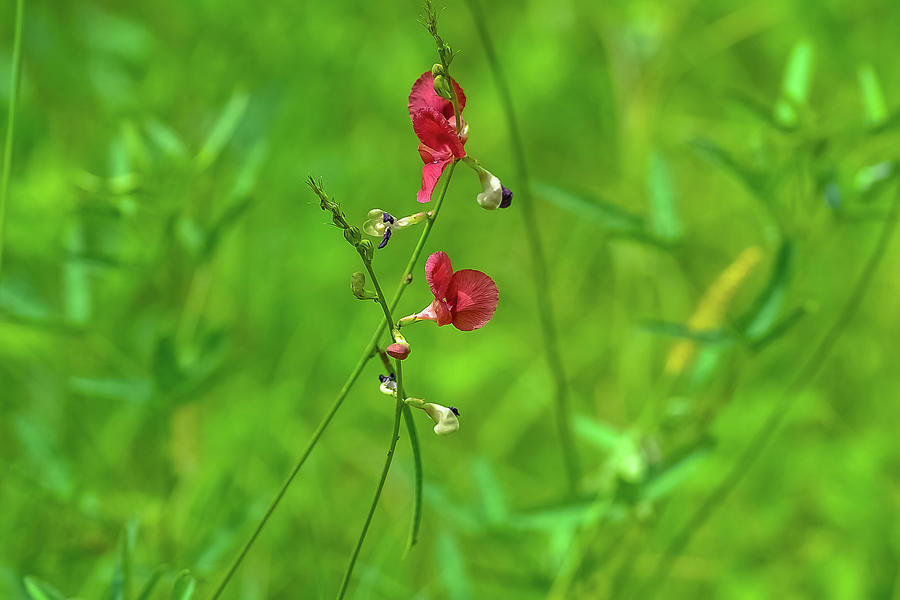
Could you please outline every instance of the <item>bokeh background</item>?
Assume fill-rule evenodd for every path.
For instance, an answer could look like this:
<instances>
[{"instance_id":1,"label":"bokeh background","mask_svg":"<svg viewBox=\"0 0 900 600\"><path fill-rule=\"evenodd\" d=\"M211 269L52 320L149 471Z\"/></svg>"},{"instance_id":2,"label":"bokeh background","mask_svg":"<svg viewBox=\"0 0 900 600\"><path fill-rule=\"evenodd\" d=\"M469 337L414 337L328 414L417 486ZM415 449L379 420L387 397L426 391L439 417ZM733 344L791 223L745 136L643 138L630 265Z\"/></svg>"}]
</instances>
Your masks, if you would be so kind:
<instances>
[{"instance_id":1,"label":"bokeh background","mask_svg":"<svg viewBox=\"0 0 900 600\"><path fill-rule=\"evenodd\" d=\"M569 390L571 431L581 467L577 491L569 493L555 421L553 380L546 365L521 199L504 110L483 45L464 1L439 2L441 33L459 52L453 71L468 95L469 151L520 197L508 211L485 212L476 205L477 178L460 165L425 253L445 249L458 267L489 272L502 292L491 324L472 334L422 323L408 332L414 352L404 367L409 393L461 409L460 432L440 439L418 412L425 476L424 520L419 544L403 558L414 487L412 461L405 432L349 591L353 598L869 598L898 598L900 484L897 245L888 245L860 305L813 376L794 385L856 287L897 193L900 7L893 1L493 1L482 7L521 122ZM0 598L135 598L151 578L160 578L148 598L169 598L173 587L196 582L194 597L208 598L259 519L363 349L380 315L377 305L356 301L346 289L359 261L303 184L308 175L320 177L356 223L374 206L402 215L415 211L421 165L405 104L410 85L436 59L433 42L418 22L419 3L25 0L23 61L0 290ZM227 598L333 598L371 499L390 433L393 403L377 391L380 363L371 361L225 594ZM713 500L700 520L690 521L779 406L785 418L730 492ZM377 254L375 268L392 291L419 233L404 230ZM15 2L0 5L0 101L8 106ZM418 311L431 299L420 266L398 312Z\"/></svg>"}]
</instances>

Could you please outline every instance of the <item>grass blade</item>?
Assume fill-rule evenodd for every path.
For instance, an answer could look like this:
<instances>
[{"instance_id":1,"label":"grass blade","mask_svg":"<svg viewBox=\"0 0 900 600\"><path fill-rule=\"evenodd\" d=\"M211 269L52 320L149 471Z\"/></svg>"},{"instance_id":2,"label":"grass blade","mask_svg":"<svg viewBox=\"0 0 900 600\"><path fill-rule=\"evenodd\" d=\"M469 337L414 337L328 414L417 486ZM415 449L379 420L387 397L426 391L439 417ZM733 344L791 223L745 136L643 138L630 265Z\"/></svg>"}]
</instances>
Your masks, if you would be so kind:
<instances>
[{"instance_id":1,"label":"grass blade","mask_svg":"<svg viewBox=\"0 0 900 600\"><path fill-rule=\"evenodd\" d=\"M16 109L19 86L21 63L22 30L24 14L24 0L17 0L16 7L16 13L10 81L10 98L8 112L7 129L5 138L2 174L0 178L0 269L2 269L3 240L6 202L8 195L14 137Z\"/></svg>"},{"instance_id":2,"label":"grass blade","mask_svg":"<svg viewBox=\"0 0 900 600\"><path fill-rule=\"evenodd\" d=\"M413 456L414 470L414 498L412 519L406 548L404 554L408 553L417 542L422 518L423 494L423 473L421 455L421 451L415 427L415 421L408 405L404 405L403 410L403 414L409 437Z\"/></svg>"},{"instance_id":3,"label":"grass blade","mask_svg":"<svg viewBox=\"0 0 900 600\"><path fill-rule=\"evenodd\" d=\"M659 152L655 152L651 155L648 179L649 192L652 211L652 225L653 231L658 238L667 242L672 242L680 238L683 232L682 226L678 217L669 167L664 157Z\"/></svg>"},{"instance_id":4,"label":"grass blade","mask_svg":"<svg viewBox=\"0 0 900 600\"><path fill-rule=\"evenodd\" d=\"M213 164L220 154L222 150L231 138L247 108L249 101L249 97L246 93L235 92L221 112L209 135L197 156L197 165L200 170L206 169Z\"/></svg>"},{"instance_id":5,"label":"grass blade","mask_svg":"<svg viewBox=\"0 0 900 600\"><path fill-rule=\"evenodd\" d=\"M881 125L887 118L887 110L880 82L872 64L861 65L858 71L858 75L864 110L864 117L867 124L874 127Z\"/></svg>"},{"instance_id":6,"label":"grass blade","mask_svg":"<svg viewBox=\"0 0 900 600\"><path fill-rule=\"evenodd\" d=\"M790 127L796 126L799 120L801 110L806 106L813 68L813 46L809 41L801 40L794 45L785 70L782 86L782 94L775 106L775 118L784 125Z\"/></svg>"}]
</instances>

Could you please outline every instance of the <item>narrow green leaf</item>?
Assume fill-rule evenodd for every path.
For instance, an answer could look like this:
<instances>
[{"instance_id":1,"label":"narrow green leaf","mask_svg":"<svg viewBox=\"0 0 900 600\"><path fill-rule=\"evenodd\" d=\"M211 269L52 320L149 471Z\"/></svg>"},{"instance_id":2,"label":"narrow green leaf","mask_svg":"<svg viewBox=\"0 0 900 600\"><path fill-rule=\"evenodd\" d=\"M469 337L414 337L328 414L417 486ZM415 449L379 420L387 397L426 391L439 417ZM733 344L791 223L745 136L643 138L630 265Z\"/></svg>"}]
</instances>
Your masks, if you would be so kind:
<instances>
[{"instance_id":1,"label":"narrow green leaf","mask_svg":"<svg viewBox=\"0 0 900 600\"><path fill-rule=\"evenodd\" d=\"M405 424L408 432L413 456L414 476L414 494L413 509L410 527L405 553L408 553L417 542L422 518L423 494L423 476L421 451L415 426L415 420L409 406L405 405L403 409Z\"/></svg>"},{"instance_id":2,"label":"narrow green leaf","mask_svg":"<svg viewBox=\"0 0 900 600\"><path fill-rule=\"evenodd\" d=\"M592 220L600 224L610 233L637 237L647 237L647 228L645 219L613 204L596 200L590 200L574 194L547 183L536 183L532 185L533 193L558 207L571 213L582 219Z\"/></svg>"},{"instance_id":3,"label":"narrow green leaf","mask_svg":"<svg viewBox=\"0 0 900 600\"><path fill-rule=\"evenodd\" d=\"M441 533L438 537L435 544L436 564L441 565L438 570L449 600L468 600L474 597L471 584L467 572L464 556L455 539L447 533Z\"/></svg>"},{"instance_id":4,"label":"narrow green leaf","mask_svg":"<svg viewBox=\"0 0 900 600\"><path fill-rule=\"evenodd\" d=\"M109 596L111 600L128 600L131 596L132 560L135 544L137 528L137 523L136 519L131 519L124 528L119 543L119 556L113 572Z\"/></svg>"},{"instance_id":5,"label":"narrow green leaf","mask_svg":"<svg viewBox=\"0 0 900 600\"><path fill-rule=\"evenodd\" d=\"M622 433L611 426L607 424L590 418L584 415L577 414L573 416L573 426L574 432L586 442L589 443L602 450L611 452L615 450L619 447Z\"/></svg>"},{"instance_id":6,"label":"narrow green leaf","mask_svg":"<svg viewBox=\"0 0 900 600\"><path fill-rule=\"evenodd\" d=\"M235 92L222 110L211 131L197 156L197 167L202 170L210 166L218 157L222 150L231 138L247 108L249 101L249 95L241 92Z\"/></svg>"},{"instance_id":7,"label":"narrow green leaf","mask_svg":"<svg viewBox=\"0 0 900 600\"><path fill-rule=\"evenodd\" d=\"M777 120L786 126L792 127L797 124L799 117L799 110L806 106L812 74L813 62L813 46L808 40L801 40L794 45L785 70L782 86L782 93L775 107L775 115Z\"/></svg>"},{"instance_id":8,"label":"narrow green leaf","mask_svg":"<svg viewBox=\"0 0 900 600\"><path fill-rule=\"evenodd\" d=\"M712 437L705 437L679 451L674 452L672 457L649 477L642 490L642 497L651 501L657 500L674 492L695 470L699 462L710 453L714 445Z\"/></svg>"},{"instance_id":9,"label":"narrow green leaf","mask_svg":"<svg viewBox=\"0 0 900 600\"><path fill-rule=\"evenodd\" d=\"M171 600L190 600L192 597L195 590L196 582L189 570L183 570L178 574L174 583L171 595Z\"/></svg>"},{"instance_id":10,"label":"narrow green leaf","mask_svg":"<svg viewBox=\"0 0 900 600\"><path fill-rule=\"evenodd\" d=\"M887 118L888 114L880 82L872 64L865 64L859 67L858 74L860 89L863 101L864 111L864 117L867 124L873 126L881 125Z\"/></svg>"},{"instance_id":11,"label":"narrow green leaf","mask_svg":"<svg viewBox=\"0 0 900 600\"><path fill-rule=\"evenodd\" d=\"M82 261L66 260L63 270L64 307L64 312L67 323L74 325L84 325L91 319L92 311L92 296L88 268ZM84 228L80 220L69 225L66 240L66 251L74 255L85 251Z\"/></svg>"},{"instance_id":12,"label":"narrow green leaf","mask_svg":"<svg viewBox=\"0 0 900 600\"><path fill-rule=\"evenodd\" d=\"M177 134L170 128L158 120L153 119L149 119L143 123L144 129L151 141L161 153L171 158L180 160L185 158L187 154L186 146Z\"/></svg>"},{"instance_id":13,"label":"narrow green leaf","mask_svg":"<svg viewBox=\"0 0 900 600\"><path fill-rule=\"evenodd\" d=\"M480 491L485 515L489 523L502 523L508 518L509 510L505 493L490 463L483 459L475 461L474 470L474 477Z\"/></svg>"},{"instance_id":14,"label":"narrow green leaf","mask_svg":"<svg viewBox=\"0 0 900 600\"><path fill-rule=\"evenodd\" d=\"M66 600L65 596L55 588L49 584L33 576L26 576L24 579L24 584L27 592L31 600Z\"/></svg>"},{"instance_id":15,"label":"narrow green leaf","mask_svg":"<svg viewBox=\"0 0 900 600\"><path fill-rule=\"evenodd\" d=\"M692 330L686 324L655 320L648 320L640 323L641 329L659 335L681 339L690 340L699 343L714 344L731 340L732 336L728 333L720 329L712 330Z\"/></svg>"},{"instance_id":16,"label":"narrow green leaf","mask_svg":"<svg viewBox=\"0 0 900 600\"><path fill-rule=\"evenodd\" d=\"M766 335L754 341L751 345L752 350L758 351L786 333L792 328L804 317L811 311L806 307L797 307L785 317L776 323L771 328Z\"/></svg>"},{"instance_id":17,"label":"narrow green leaf","mask_svg":"<svg viewBox=\"0 0 900 600\"><path fill-rule=\"evenodd\" d=\"M138 595L136 600L150 600L152 593L166 571L163 567L157 567L154 571L151 576Z\"/></svg>"},{"instance_id":18,"label":"narrow green leaf","mask_svg":"<svg viewBox=\"0 0 900 600\"><path fill-rule=\"evenodd\" d=\"M666 160L658 151L651 154L648 179L649 192L652 211L652 222L653 230L657 237L665 241L674 241L682 236L682 226L678 217L675 202L675 197L669 168Z\"/></svg>"},{"instance_id":19,"label":"narrow green leaf","mask_svg":"<svg viewBox=\"0 0 900 600\"><path fill-rule=\"evenodd\" d=\"M790 278L793 261L793 243L789 240L785 239L780 246L777 257L766 286L756 299L746 315L738 319L744 334L748 339L755 341L766 335L774 324L781 310Z\"/></svg>"},{"instance_id":20,"label":"narrow green leaf","mask_svg":"<svg viewBox=\"0 0 900 600\"><path fill-rule=\"evenodd\" d=\"M764 175L739 163L731 154L710 140L703 138L697 138L691 141L691 147L700 155L715 165L732 174L751 192L764 203L768 203L768 185Z\"/></svg>"}]
</instances>

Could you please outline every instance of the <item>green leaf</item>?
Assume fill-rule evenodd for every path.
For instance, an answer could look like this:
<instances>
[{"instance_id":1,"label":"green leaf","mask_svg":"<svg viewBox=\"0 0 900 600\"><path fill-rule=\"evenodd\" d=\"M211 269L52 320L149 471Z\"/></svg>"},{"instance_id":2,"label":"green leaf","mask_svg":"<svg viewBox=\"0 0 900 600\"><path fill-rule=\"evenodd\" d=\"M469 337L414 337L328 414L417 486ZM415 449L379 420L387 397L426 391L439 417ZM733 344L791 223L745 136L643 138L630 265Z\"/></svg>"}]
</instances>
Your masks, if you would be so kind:
<instances>
[{"instance_id":1,"label":"green leaf","mask_svg":"<svg viewBox=\"0 0 900 600\"><path fill-rule=\"evenodd\" d=\"M415 426L415 420L408 405L404 405L403 414L410 441L413 456L414 476L414 487L413 510L408 538L405 553L408 553L418 540L418 533L420 528L422 517L423 493L423 476L421 451Z\"/></svg>"},{"instance_id":2,"label":"green leaf","mask_svg":"<svg viewBox=\"0 0 900 600\"><path fill-rule=\"evenodd\" d=\"M681 237L683 230L677 214L673 189L669 168L665 159L659 152L655 152L651 155L648 179L649 192L652 211L652 223L653 231L658 238L669 242L674 241Z\"/></svg>"},{"instance_id":3,"label":"green leaf","mask_svg":"<svg viewBox=\"0 0 900 600\"><path fill-rule=\"evenodd\" d=\"M441 566L438 570L448 598L452 600L467 600L473 598L472 587L467 574L464 556L455 539L447 533L443 533L438 536L435 544L436 564Z\"/></svg>"},{"instance_id":4,"label":"green leaf","mask_svg":"<svg viewBox=\"0 0 900 600\"><path fill-rule=\"evenodd\" d=\"M864 117L867 124L873 126L881 125L887 118L887 110L880 82L872 64L866 64L859 67L858 76L864 109Z\"/></svg>"},{"instance_id":5,"label":"green leaf","mask_svg":"<svg viewBox=\"0 0 900 600\"><path fill-rule=\"evenodd\" d=\"M27 592L31 600L66 600L65 596L55 588L49 584L33 576L26 576L24 579L24 584Z\"/></svg>"},{"instance_id":6,"label":"green leaf","mask_svg":"<svg viewBox=\"0 0 900 600\"><path fill-rule=\"evenodd\" d=\"M85 325L92 317L92 296L88 268L82 261L72 260L67 260L63 267L64 311L67 324L80 326ZM79 221L70 224L66 238L66 249L68 253L76 254L85 251L85 236L83 224Z\"/></svg>"},{"instance_id":7,"label":"green leaf","mask_svg":"<svg viewBox=\"0 0 900 600\"><path fill-rule=\"evenodd\" d=\"M135 543L137 528L137 520L131 519L124 528L119 543L119 556L113 574L109 596L111 600L127 600L131 595L132 561Z\"/></svg>"},{"instance_id":8,"label":"green leaf","mask_svg":"<svg viewBox=\"0 0 900 600\"><path fill-rule=\"evenodd\" d=\"M178 574L174 583L171 595L171 600L190 600L192 597L195 590L196 583L189 570L183 570Z\"/></svg>"},{"instance_id":9,"label":"green leaf","mask_svg":"<svg viewBox=\"0 0 900 600\"><path fill-rule=\"evenodd\" d=\"M710 140L703 138L697 138L691 141L692 148L700 155L715 165L732 174L750 191L758 198L768 205L769 201L769 184L763 174L741 164L728 152Z\"/></svg>"},{"instance_id":10,"label":"green leaf","mask_svg":"<svg viewBox=\"0 0 900 600\"><path fill-rule=\"evenodd\" d=\"M726 332L720 329L712 330L692 330L686 324L656 320L648 320L640 323L641 328L649 332L659 335L681 339L685 339L700 343L712 344L725 342L731 340L733 336Z\"/></svg>"},{"instance_id":11,"label":"green leaf","mask_svg":"<svg viewBox=\"0 0 900 600\"><path fill-rule=\"evenodd\" d=\"M249 95L241 92L235 92L222 110L211 131L197 156L197 167L202 170L212 165L233 135L249 103Z\"/></svg>"},{"instance_id":12,"label":"green leaf","mask_svg":"<svg viewBox=\"0 0 900 600\"><path fill-rule=\"evenodd\" d=\"M170 128L158 120L152 119L148 119L144 124L144 129L151 141L156 147L161 152L168 157L179 160L184 159L187 154L186 146L177 134Z\"/></svg>"},{"instance_id":13,"label":"green leaf","mask_svg":"<svg viewBox=\"0 0 900 600\"><path fill-rule=\"evenodd\" d=\"M621 438L623 434L608 424L595 420L583 415L577 414L573 416L573 426L574 432L586 442L589 443L602 450L611 452L615 450L619 447Z\"/></svg>"},{"instance_id":14,"label":"green leaf","mask_svg":"<svg viewBox=\"0 0 900 600\"><path fill-rule=\"evenodd\" d=\"M676 452L659 468L652 473L642 490L642 497L647 500L654 501L670 494L676 490L678 486L694 472L699 462L709 454L714 446L714 440L710 437L704 437Z\"/></svg>"},{"instance_id":15,"label":"green leaf","mask_svg":"<svg viewBox=\"0 0 900 600\"><path fill-rule=\"evenodd\" d=\"M809 41L801 40L794 45L785 70L782 86L782 94L775 106L775 118L785 126L794 127L799 119L799 111L806 106L812 74L813 62L813 46Z\"/></svg>"},{"instance_id":16,"label":"green leaf","mask_svg":"<svg viewBox=\"0 0 900 600\"><path fill-rule=\"evenodd\" d=\"M793 244L790 240L785 239L781 245L767 285L756 299L747 314L738 319L745 336L752 341L756 341L766 335L774 324L781 310L791 274L794 253Z\"/></svg>"},{"instance_id":17,"label":"green leaf","mask_svg":"<svg viewBox=\"0 0 900 600\"><path fill-rule=\"evenodd\" d=\"M754 351L758 351L767 345L783 335L792 328L804 317L811 312L808 308L800 306L796 308L784 318L779 321L769 330L767 334L752 343L751 347Z\"/></svg>"},{"instance_id":18,"label":"green leaf","mask_svg":"<svg viewBox=\"0 0 900 600\"><path fill-rule=\"evenodd\" d=\"M584 219L597 222L612 234L635 237L648 237L646 221L643 217L632 213L613 204L597 200L589 200L547 183L536 183L531 185L533 193L558 207Z\"/></svg>"},{"instance_id":19,"label":"green leaf","mask_svg":"<svg viewBox=\"0 0 900 600\"><path fill-rule=\"evenodd\" d=\"M153 591L165 572L167 571L161 567L157 567L137 597L137 600L150 600Z\"/></svg>"},{"instance_id":20,"label":"green leaf","mask_svg":"<svg viewBox=\"0 0 900 600\"><path fill-rule=\"evenodd\" d=\"M474 476L481 494L485 517L489 523L503 523L508 517L509 511L505 493L498 479L489 462L483 459L475 461L474 470Z\"/></svg>"}]
</instances>

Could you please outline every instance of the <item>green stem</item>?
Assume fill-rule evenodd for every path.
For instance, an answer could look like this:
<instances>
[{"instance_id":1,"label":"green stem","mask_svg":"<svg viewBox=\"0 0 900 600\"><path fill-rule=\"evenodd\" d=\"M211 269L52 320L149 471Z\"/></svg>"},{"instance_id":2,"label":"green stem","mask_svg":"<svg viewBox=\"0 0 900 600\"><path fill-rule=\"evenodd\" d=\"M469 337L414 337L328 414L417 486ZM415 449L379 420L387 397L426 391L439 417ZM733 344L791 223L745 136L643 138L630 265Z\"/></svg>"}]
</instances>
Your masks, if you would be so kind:
<instances>
[{"instance_id":1,"label":"green stem","mask_svg":"<svg viewBox=\"0 0 900 600\"><path fill-rule=\"evenodd\" d=\"M10 82L10 97L8 111L7 129L5 139L2 172L2 180L0 180L0 269L2 269L3 240L5 227L5 211L8 195L14 137L16 109L21 66L21 52L24 9L24 0L17 0Z\"/></svg>"},{"instance_id":2,"label":"green stem","mask_svg":"<svg viewBox=\"0 0 900 600\"><path fill-rule=\"evenodd\" d=\"M559 350L558 336L553 321L553 311L547 265L542 246L537 219L530 194L530 181L523 141L513 107L512 95L486 27L484 15L477 0L466 0L485 50L503 105L521 189L516 191L516 198L520 205L529 246L546 360L555 384L556 421L570 492L576 492L580 474L577 452L574 444L569 413L568 389L563 362Z\"/></svg>"},{"instance_id":3,"label":"green stem","mask_svg":"<svg viewBox=\"0 0 900 600\"><path fill-rule=\"evenodd\" d=\"M292 472L279 491L258 525L210 600L215 600L219 598L279 503L347 395L368 361L377 351L379 341L387 323L387 319L382 319L356 365L326 415L317 427L305 450ZM391 303L391 310L395 309L412 278L412 273L441 208L456 165L455 161L451 165L444 185L432 215L427 222L417 244L414 249Z\"/></svg>"},{"instance_id":4,"label":"green stem","mask_svg":"<svg viewBox=\"0 0 900 600\"><path fill-rule=\"evenodd\" d=\"M675 560L688 544L693 536L709 519L740 482L769 444L801 392L818 374L845 329L858 309L893 236L900 212L900 190L897 191L877 241L860 274L859 278L841 312L803 367L775 404L762 426L756 432L731 469L669 544L657 566L655 575L636 596L642 599L654 597L667 577Z\"/></svg>"},{"instance_id":5,"label":"green stem","mask_svg":"<svg viewBox=\"0 0 900 600\"><path fill-rule=\"evenodd\" d=\"M404 404L402 400L402 371L400 361L396 360L396 371L398 386L398 393L390 442L384 466L376 490L360 535L352 554L337 595L338 600L343 598L347 590L354 566L360 552L382 492L392 461L399 435L400 420Z\"/></svg>"},{"instance_id":6,"label":"green stem","mask_svg":"<svg viewBox=\"0 0 900 600\"><path fill-rule=\"evenodd\" d=\"M381 335L382 327L379 326L368 345L367 349L360 358L326 415L318 425L299 460L270 505L248 541L247 541L226 575L213 595L212 600L218 599L247 554L278 505L303 465L341 405L366 364L372 355L371 348L376 345Z\"/></svg>"}]
</instances>

